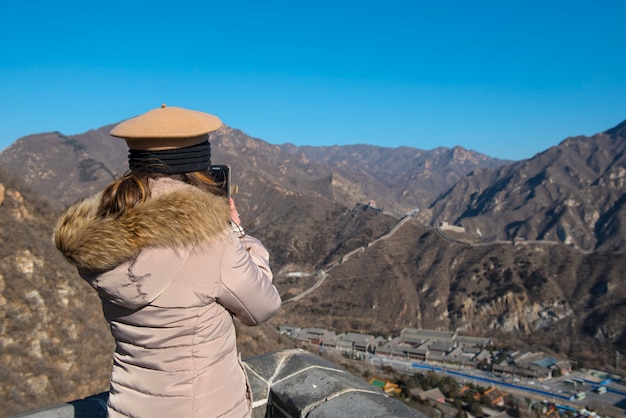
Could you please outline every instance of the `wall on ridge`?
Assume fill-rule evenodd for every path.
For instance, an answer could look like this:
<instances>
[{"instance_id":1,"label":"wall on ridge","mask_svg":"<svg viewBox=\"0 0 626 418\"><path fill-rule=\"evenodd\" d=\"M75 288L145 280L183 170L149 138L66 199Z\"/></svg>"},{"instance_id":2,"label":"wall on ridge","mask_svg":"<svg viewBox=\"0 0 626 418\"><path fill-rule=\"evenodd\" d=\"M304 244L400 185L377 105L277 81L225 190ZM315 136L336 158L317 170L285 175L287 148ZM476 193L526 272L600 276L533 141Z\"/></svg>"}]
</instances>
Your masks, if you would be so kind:
<instances>
[{"instance_id":1,"label":"wall on ridge","mask_svg":"<svg viewBox=\"0 0 626 418\"><path fill-rule=\"evenodd\" d=\"M396 399L388 397L384 392L323 358L303 350L296 349L277 352L250 358L244 361L254 398L252 418L274 417L278 418L303 417L310 418L336 416L347 417L382 416L390 418L410 417L427 418L425 415ZM21 415L22 418L106 418L106 401L108 394L105 392L61 405Z\"/></svg>"}]
</instances>

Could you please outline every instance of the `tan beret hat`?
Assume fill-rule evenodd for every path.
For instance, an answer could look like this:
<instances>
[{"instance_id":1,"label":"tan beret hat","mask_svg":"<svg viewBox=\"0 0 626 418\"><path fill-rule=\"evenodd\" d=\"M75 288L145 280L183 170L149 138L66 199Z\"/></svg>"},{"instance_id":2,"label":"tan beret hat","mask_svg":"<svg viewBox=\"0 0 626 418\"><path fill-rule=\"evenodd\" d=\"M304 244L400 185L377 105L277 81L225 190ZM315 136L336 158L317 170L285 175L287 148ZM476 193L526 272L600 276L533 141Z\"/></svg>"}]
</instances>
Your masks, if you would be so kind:
<instances>
[{"instance_id":1,"label":"tan beret hat","mask_svg":"<svg viewBox=\"0 0 626 418\"><path fill-rule=\"evenodd\" d=\"M222 126L221 120L216 116L203 112L176 107L168 107L162 106L120 123L109 132L113 136L123 138L131 149L144 150L160 150L182 148L198 144L208 139L207 134L218 129Z\"/></svg>"}]
</instances>

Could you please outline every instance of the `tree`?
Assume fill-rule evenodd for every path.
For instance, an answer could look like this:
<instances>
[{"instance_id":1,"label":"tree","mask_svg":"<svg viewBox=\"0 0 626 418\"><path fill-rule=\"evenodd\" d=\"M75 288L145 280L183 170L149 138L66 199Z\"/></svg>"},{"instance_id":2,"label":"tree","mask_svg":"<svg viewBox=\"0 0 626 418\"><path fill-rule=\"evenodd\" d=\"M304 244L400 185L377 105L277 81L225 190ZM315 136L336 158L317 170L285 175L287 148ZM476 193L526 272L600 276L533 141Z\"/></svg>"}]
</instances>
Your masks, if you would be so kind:
<instances>
[{"instance_id":1,"label":"tree","mask_svg":"<svg viewBox=\"0 0 626 418\"><path fill-rule=\"evenodd\" d=\"M478 402L472 402L468 404L467 408L467 412L474 416L475 417L479 417L483 416L484 413L481 406Z\"/></svg>"}]
</instances>

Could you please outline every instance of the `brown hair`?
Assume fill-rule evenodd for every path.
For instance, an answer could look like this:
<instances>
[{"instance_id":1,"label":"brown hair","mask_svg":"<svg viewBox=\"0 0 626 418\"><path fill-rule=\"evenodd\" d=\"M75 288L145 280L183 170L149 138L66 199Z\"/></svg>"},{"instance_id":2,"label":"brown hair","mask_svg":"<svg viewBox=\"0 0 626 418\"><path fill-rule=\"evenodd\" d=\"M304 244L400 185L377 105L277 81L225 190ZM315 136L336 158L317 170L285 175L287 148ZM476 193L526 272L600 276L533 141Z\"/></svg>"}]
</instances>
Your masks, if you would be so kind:
<instances>
[{"instance_id":1,"label":"brown hair","mask_svg":"<svg viewBox=\"0 0 626 418\"><path fill-rule=\"evenodd\" d=\"M131 170L110 184L104 189L98 212L99 216L120 216L138 204L147 200L151 196L149 180L164 177L175 179L194 186L206 192L219 196L225 196L224 191L218 187L216 183L211 177L207 169L198 171L181 174L176 174L170 175L151 172L143 170Z\"/></svg>"}]
</instances>

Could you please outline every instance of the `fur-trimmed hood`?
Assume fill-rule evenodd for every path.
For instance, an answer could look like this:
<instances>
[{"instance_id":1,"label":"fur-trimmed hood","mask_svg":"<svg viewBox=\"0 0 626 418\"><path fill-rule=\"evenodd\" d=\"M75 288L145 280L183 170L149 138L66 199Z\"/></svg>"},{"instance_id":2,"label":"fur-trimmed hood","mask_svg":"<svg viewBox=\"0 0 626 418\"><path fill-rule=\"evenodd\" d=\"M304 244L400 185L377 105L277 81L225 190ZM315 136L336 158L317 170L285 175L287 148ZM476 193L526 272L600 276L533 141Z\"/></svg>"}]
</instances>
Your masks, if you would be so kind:
<instances>
[{"instance_id":1,"label":"fur-trimmed hood","mask_svg":"<svg viewBox=\"0 0 626 418\"><path fill-rule=\"evenodd\" d=\"M66 209L58 221L55 232L55 244L68 261L80 269L94 271L106 271L137 257L143 248L169 248L174 249L189 248L225 233L229 224L230 210L228 201L181 182L165 178L155 181L151 198L137 205L119 217L101 217L96 215L101 199L101 193L75 204Z\"/></svg>"}]
</instances>

